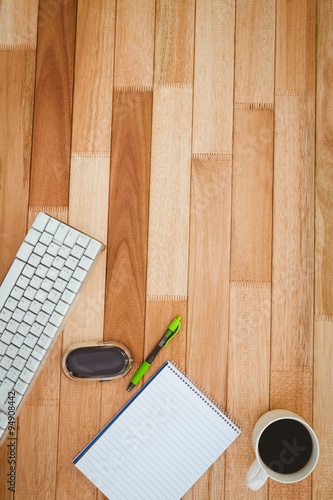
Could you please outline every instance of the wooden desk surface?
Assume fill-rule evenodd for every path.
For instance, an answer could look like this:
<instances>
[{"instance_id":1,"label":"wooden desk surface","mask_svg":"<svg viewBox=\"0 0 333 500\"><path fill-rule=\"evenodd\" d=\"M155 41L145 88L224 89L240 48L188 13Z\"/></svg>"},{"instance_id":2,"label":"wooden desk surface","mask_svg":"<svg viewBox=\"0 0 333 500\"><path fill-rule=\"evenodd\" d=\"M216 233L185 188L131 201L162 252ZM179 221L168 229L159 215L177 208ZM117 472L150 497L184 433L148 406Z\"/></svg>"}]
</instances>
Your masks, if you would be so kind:
<instances>
[{"instance_id":1,"label":"wooden desk surface","mask_svg":"<svg viewBox=\"0 0 333 500\"><path fill-rule=\"evenodd\" d=\"M0 198L1 280L36 214L41 209L102 240L108 245L56 344L17 422L15 497L7 489L9 447L0 449L0 498L6 500L99 499L103 498L70 461L128 399L125 389L130 377L114 383L74 383L61 373L61 354L74 342L113 339L129 346L137 367L175 315L184 315L182 331L153 365L156 370L166 358L173 359L241 423L243 434L186 495L185 499L329 499L333 497L332 467L333 431L333 160L333 76L333 3L323 0L47 0L1 0L0 13ZM315 427L322 448L317 470L303 482L287 487L270 482L255 494L244 487L244 476L254 457L250 436L256 419L269 408L293 409Z\"/></svg>"}]
</instances>

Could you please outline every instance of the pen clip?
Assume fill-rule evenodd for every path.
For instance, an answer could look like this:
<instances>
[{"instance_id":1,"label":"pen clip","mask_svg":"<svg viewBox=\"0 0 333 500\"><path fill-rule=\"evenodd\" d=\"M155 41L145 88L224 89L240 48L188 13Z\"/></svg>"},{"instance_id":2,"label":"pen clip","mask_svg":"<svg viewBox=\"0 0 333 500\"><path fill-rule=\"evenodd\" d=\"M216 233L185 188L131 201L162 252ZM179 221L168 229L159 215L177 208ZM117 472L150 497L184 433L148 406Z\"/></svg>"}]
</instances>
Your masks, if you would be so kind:
<instances>
[{"instance_id":1,"label":"pen clip","mask_svg":"<svg viewBox=\"0 0 333 500\"><path fill-rule=\"evenodd\" d=\"M181 316L179 316L173 320L168 329L170 333L170 335L168 338L168 339L164 345L165 348L169 343L176 335L179 331L181 326L180 320L181 322Z\"/></svg>"}]
</instances>

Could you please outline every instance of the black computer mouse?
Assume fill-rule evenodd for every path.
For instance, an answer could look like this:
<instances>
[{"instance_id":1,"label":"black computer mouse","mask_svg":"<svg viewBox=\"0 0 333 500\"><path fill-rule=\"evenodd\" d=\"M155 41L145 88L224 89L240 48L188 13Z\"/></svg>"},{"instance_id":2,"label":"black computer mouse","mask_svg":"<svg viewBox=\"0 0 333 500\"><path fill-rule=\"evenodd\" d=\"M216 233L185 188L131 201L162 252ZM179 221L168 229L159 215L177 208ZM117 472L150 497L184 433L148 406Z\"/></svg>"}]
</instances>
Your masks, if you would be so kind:
<instances>
[{"instance_id":1,"label":"black computer mouse","mask_svg":"<svg viewBox=\"0 0 333 500\"><path fill-rule=\"evenodd\" d=\"M131 368L133 359L131 354L125 345L111 341L109 342L102 342L75 344L67 350L63 357L62 367L66 375L72 379L77 380L91 380L98 381L113 380L125 376Z\"/></svg>"}]
</instances>

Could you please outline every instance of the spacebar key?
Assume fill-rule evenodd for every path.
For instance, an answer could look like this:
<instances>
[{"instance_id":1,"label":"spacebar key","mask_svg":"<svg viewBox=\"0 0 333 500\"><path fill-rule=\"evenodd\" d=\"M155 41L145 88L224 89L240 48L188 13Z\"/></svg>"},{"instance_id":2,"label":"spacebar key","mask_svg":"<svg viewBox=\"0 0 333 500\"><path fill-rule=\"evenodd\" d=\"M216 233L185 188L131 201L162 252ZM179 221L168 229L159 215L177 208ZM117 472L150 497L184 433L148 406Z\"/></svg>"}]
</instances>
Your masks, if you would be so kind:
<instances>
[{"instance_id":1,"label":"spacebar key","mask_svg":"<svg viewBox=\"0 0 333 500\"><path fill-rule=\"evenodd\" d=\"M15 259L12 264L3 281L0 288L0 310L2 309L9 295L22 271L26 264L26 263L19 260L20 259Z\"/></svg>"}]
</instances>

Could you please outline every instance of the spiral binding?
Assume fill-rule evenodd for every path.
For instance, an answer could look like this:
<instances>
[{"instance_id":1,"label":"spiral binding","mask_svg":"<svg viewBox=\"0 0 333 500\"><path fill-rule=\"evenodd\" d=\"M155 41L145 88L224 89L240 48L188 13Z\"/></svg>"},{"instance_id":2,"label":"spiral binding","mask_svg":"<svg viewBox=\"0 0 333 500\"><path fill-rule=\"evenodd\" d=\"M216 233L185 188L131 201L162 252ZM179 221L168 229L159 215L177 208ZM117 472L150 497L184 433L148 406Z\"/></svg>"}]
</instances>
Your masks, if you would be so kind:
<instances>
[{"instance_id":1,"label":"spiral binding","mask_svg":"<svg viewBox=\"0 0 333 500\"><path fill-rule=\"evenodd\" d=\"M239 423L231 417L229 413L224 410L216 401L211 398L205 390L204 390L190 377L173 361L167 364L168 368L172 370L178 377L180 375L173 369L173 365L183 376L182 381L189 387L203 400L202 394L205 397L207 405L212 408L215 412L219 414L222 419L236 432L240 435L241 429ZM191 382L192 386L189 385L187 381ZM193 385L198 392L192 387ZM217 408L219 411L218 413Z\"/></svg>"}]
</instances>

